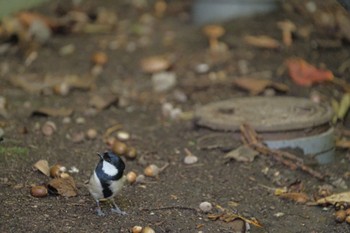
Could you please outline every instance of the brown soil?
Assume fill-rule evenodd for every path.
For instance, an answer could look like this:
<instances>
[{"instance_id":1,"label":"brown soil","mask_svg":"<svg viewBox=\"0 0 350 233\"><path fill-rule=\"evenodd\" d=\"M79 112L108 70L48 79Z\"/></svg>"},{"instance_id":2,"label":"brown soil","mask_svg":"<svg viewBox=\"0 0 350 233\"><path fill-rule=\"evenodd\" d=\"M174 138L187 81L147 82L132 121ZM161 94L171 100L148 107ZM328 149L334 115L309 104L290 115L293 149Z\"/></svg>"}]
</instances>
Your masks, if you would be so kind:
<instances>
[{"instance_id":1,"label":"brown soil","mask_svg":"<svg viewBox=\"0 0 350 233\"><path fill-rule=\"evenodd\" d=\"M271 72L272 80L282 82L289 86L290 92L274 94L309 97L310 92L317 91L327 100L341 97L341 90L330 84L322 84L307 88L297 86L291 81L286 72L280 72L284 60L297 55L316 65L325 64L328 69L336 72L341 64L349 57L349 46L344 42L340 48L313 48L313 41L320 35L316 32L308 39L296 39L291 48L275 50L253 48L242 42L242 37L249 34L256 35L262 34L281 39L280 31L276 27L276 22L287 18L299 23L310 20L299 15L280 11L264 15L235 20L225 23L226 34L222 39L229 47L229 58L218 59L211 67L211 72L223 71L226 75L222 82L210 81L209 74L198 74L193 70L196 64L208 61L207 39L203 35L200 28L192 25L189 19L189 3L176 1L169 3L169 14L160 19L155 19L149 45L137 48L132 52L126 51L125 47L115 50L107 49L104 45L115 38L116 34L73 34L53 36L46 45L40 46L38 58L27 68L24 64L23 50L13 51L0 55L0 63L9 65L9 71L0 78L0 94L8 100L9 118L2 118L0 122L5 130L4 140L0 142L0 232L129 232L133 225L150 226L158 232L232 232L230 223L209 220L207 215L199 211L199 204L206 200L214 205L213 213L221 212L219 206L231 213L236 213L246 218L255 218L264 226L260 228L251 225L251 232L350 232L349 226L345 223L336 223L333 216L334 207L309 206L282 199L274 195L273 189L287 186L297 180L302 180L306 192L311 196L317 192L320 185L333 184L336 179L343 178L347 185L350 181L342 176L348 171L349 158L346 151L338 151L335 163L312 167L329 176L322 182L299 170L293 171L271 159L261 156L249 164L224 160L225 149L237 147L238 142L218 140L216 149L205 150L198 147L198 140L209 134L218 133L228 138L231 134L196 127L191 120L170 120L162 115L161 107L164 100L191 112L196 106L215 101L249 94L231 85L234 79L241 76L238 66L239 60L247 60L250 74L261 75ZM132 139L127 143L137 148L139 157L135 160L126 160L126 172L133 171L141 174L147 164L170 165L156 178L147 178L145 184L126 185L122 192L116 197L116 201L128 216L119 216L110 212L107 205L101 206L108 216L99 218L95 213L95 204L84 185L98 160L96 153L108 149L102 138L103 131L116 123L120 123L124 129L132 134ZM96 88L90 91L72 90L67 97L49 93L31 94L13 86L9 80L16 74L25 75L31 73L42 75L50 74L58 77L70 74L84 75L90 71L90 55L103 49L108 55L108 63L96 83ZM73 175L78 187L78 196L69 198L51 195L43 198L32 197L29 192L31 185L44 184L50 179L32 169L33 164L40 159L47 159L51 165L58 163L67 167L76 166L80 172ZM188 96L187 102L178 102L173 96L173 90L159 95L153 91L149 76L140 70L139 62L142 57L159 54L171 54L176 59L171 69L177 74L178 82L176 88ZM110 107L94 115L87 115L88 101L92 93L125 95L128 104ZM146 13L153 14L152 8L136 9L125 1L106 1L99 4L117 12L120 20L129 21L131 27L140 20L140 16ZM44 106L74 108L71 123L65 124L62 117L44 117L30 116L33 110ZM95 140L85 140L77 144L67 137L77 132L84 132L90 128L96 129L100 136ZM57 130L51 137L44 136L38 127L48 120L55 122ZM77 50L71 55L64 57L58 55L58 49L67 44L74 44ZM198 162L192 165L183 164L185 154L184 147L200 158ZM173 33L174 41L168 45L161 44L166 33ZM48 13L55 7L53 3L40 7L38 11ZM128 40L138 43L138 33L129 33ZM86 120L84 124L75 123L80 116ZM334 193L345 190L334 185ZM339 76L346 77L350 74L346 71ZM266 174L261 171L270 168ZM284 213L278 218L276 213Z\"/></svg>"}]
</instances>

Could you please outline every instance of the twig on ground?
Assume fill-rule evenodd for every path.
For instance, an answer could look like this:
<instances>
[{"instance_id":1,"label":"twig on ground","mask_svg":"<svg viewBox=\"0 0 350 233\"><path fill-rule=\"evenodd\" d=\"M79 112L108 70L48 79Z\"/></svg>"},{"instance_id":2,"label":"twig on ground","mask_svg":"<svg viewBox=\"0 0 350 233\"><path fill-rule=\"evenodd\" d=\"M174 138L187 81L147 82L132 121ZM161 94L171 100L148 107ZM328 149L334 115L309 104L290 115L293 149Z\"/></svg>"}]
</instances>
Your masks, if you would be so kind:
<instances>
[{"instance_id":1,"label":"twig on ground","mask_svg":"<svg viewBox=\"0 0 350 233\"><path fill-rule=\"evenodd\" d=\"M253 149L259 152L264 155L271 155L274 159L288 167L292 170L300 169L305 172L306 172L320 180L324 180L324 175L304 164L303 160L295 155L291 153L279 150L269 148L263 144L259 136L253 128L247 124L242 124L240 128L242 136L242 141Z\"/></svg>"}]
</instances>

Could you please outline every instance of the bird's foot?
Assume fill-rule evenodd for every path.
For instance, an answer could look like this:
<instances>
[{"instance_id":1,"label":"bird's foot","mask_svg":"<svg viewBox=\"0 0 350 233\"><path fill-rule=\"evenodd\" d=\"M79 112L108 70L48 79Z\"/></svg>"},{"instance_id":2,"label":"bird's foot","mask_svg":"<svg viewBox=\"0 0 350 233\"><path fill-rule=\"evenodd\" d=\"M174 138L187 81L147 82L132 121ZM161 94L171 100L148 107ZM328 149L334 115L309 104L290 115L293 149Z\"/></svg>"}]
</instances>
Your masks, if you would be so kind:
<instances>
[{"instance_id":1,"label":"bird's foot","mask_svg":"<svg viewBox=\"0 0 350 233\"><path fill-rule=\"evenodd\" d=\"M127 215L127 213L121 210L117 207L113 207L115 208L111 208L111 211L114 213L121 215Z\"/></svg>"},{"instance_id":2,"label":"bird's foot","mask_svg":"<svg viewBox=\"0 0 350 233\"><path fill-rule=\"evenodd\" d=\"M97 210L96 211L98 216L105 216L106 214L100 209L102 208L97 208Z\"/></svg>"}]
</instances>

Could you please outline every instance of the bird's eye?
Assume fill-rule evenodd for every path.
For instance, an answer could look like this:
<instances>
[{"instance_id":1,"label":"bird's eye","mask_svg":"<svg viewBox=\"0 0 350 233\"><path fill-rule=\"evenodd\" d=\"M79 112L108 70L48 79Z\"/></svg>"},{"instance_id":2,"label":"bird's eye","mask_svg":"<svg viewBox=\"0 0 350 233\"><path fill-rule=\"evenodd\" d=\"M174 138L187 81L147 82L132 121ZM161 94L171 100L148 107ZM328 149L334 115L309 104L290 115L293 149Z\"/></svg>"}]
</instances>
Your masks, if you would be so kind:
<instances>
[{"instance_id":1,"label":"bird's eye","mask_svg":"<svg viewBox=\"0 0 350 233\"><path fill-rule=\"evenodd\" d=\"M110 162L111 162L111 158L107 155L105 155L104 158L105 161Z\"/></svg>"}]
</instances>

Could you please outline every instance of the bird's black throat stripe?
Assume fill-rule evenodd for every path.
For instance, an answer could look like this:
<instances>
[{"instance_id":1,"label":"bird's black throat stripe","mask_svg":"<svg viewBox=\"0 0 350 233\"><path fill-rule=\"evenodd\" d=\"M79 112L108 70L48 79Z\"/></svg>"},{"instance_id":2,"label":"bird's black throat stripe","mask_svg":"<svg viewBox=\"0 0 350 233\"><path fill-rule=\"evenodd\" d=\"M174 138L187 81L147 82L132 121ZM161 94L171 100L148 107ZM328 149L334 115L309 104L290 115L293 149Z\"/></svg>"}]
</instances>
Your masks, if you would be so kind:
<instances>
[{"instance_id":1,"label":"bird's black throat stripe","mask_svg":"<svg viewBox=\"0 0 350 233\"><path fill-rule=\"evenodd\" d=\"M108 198L109 197L113 195L111 194L113 194L111 189L109 188L109 184L105 182L103 182L102 185L103 190L103 194L104 198Z\"/></svg>"}]
</instances>

